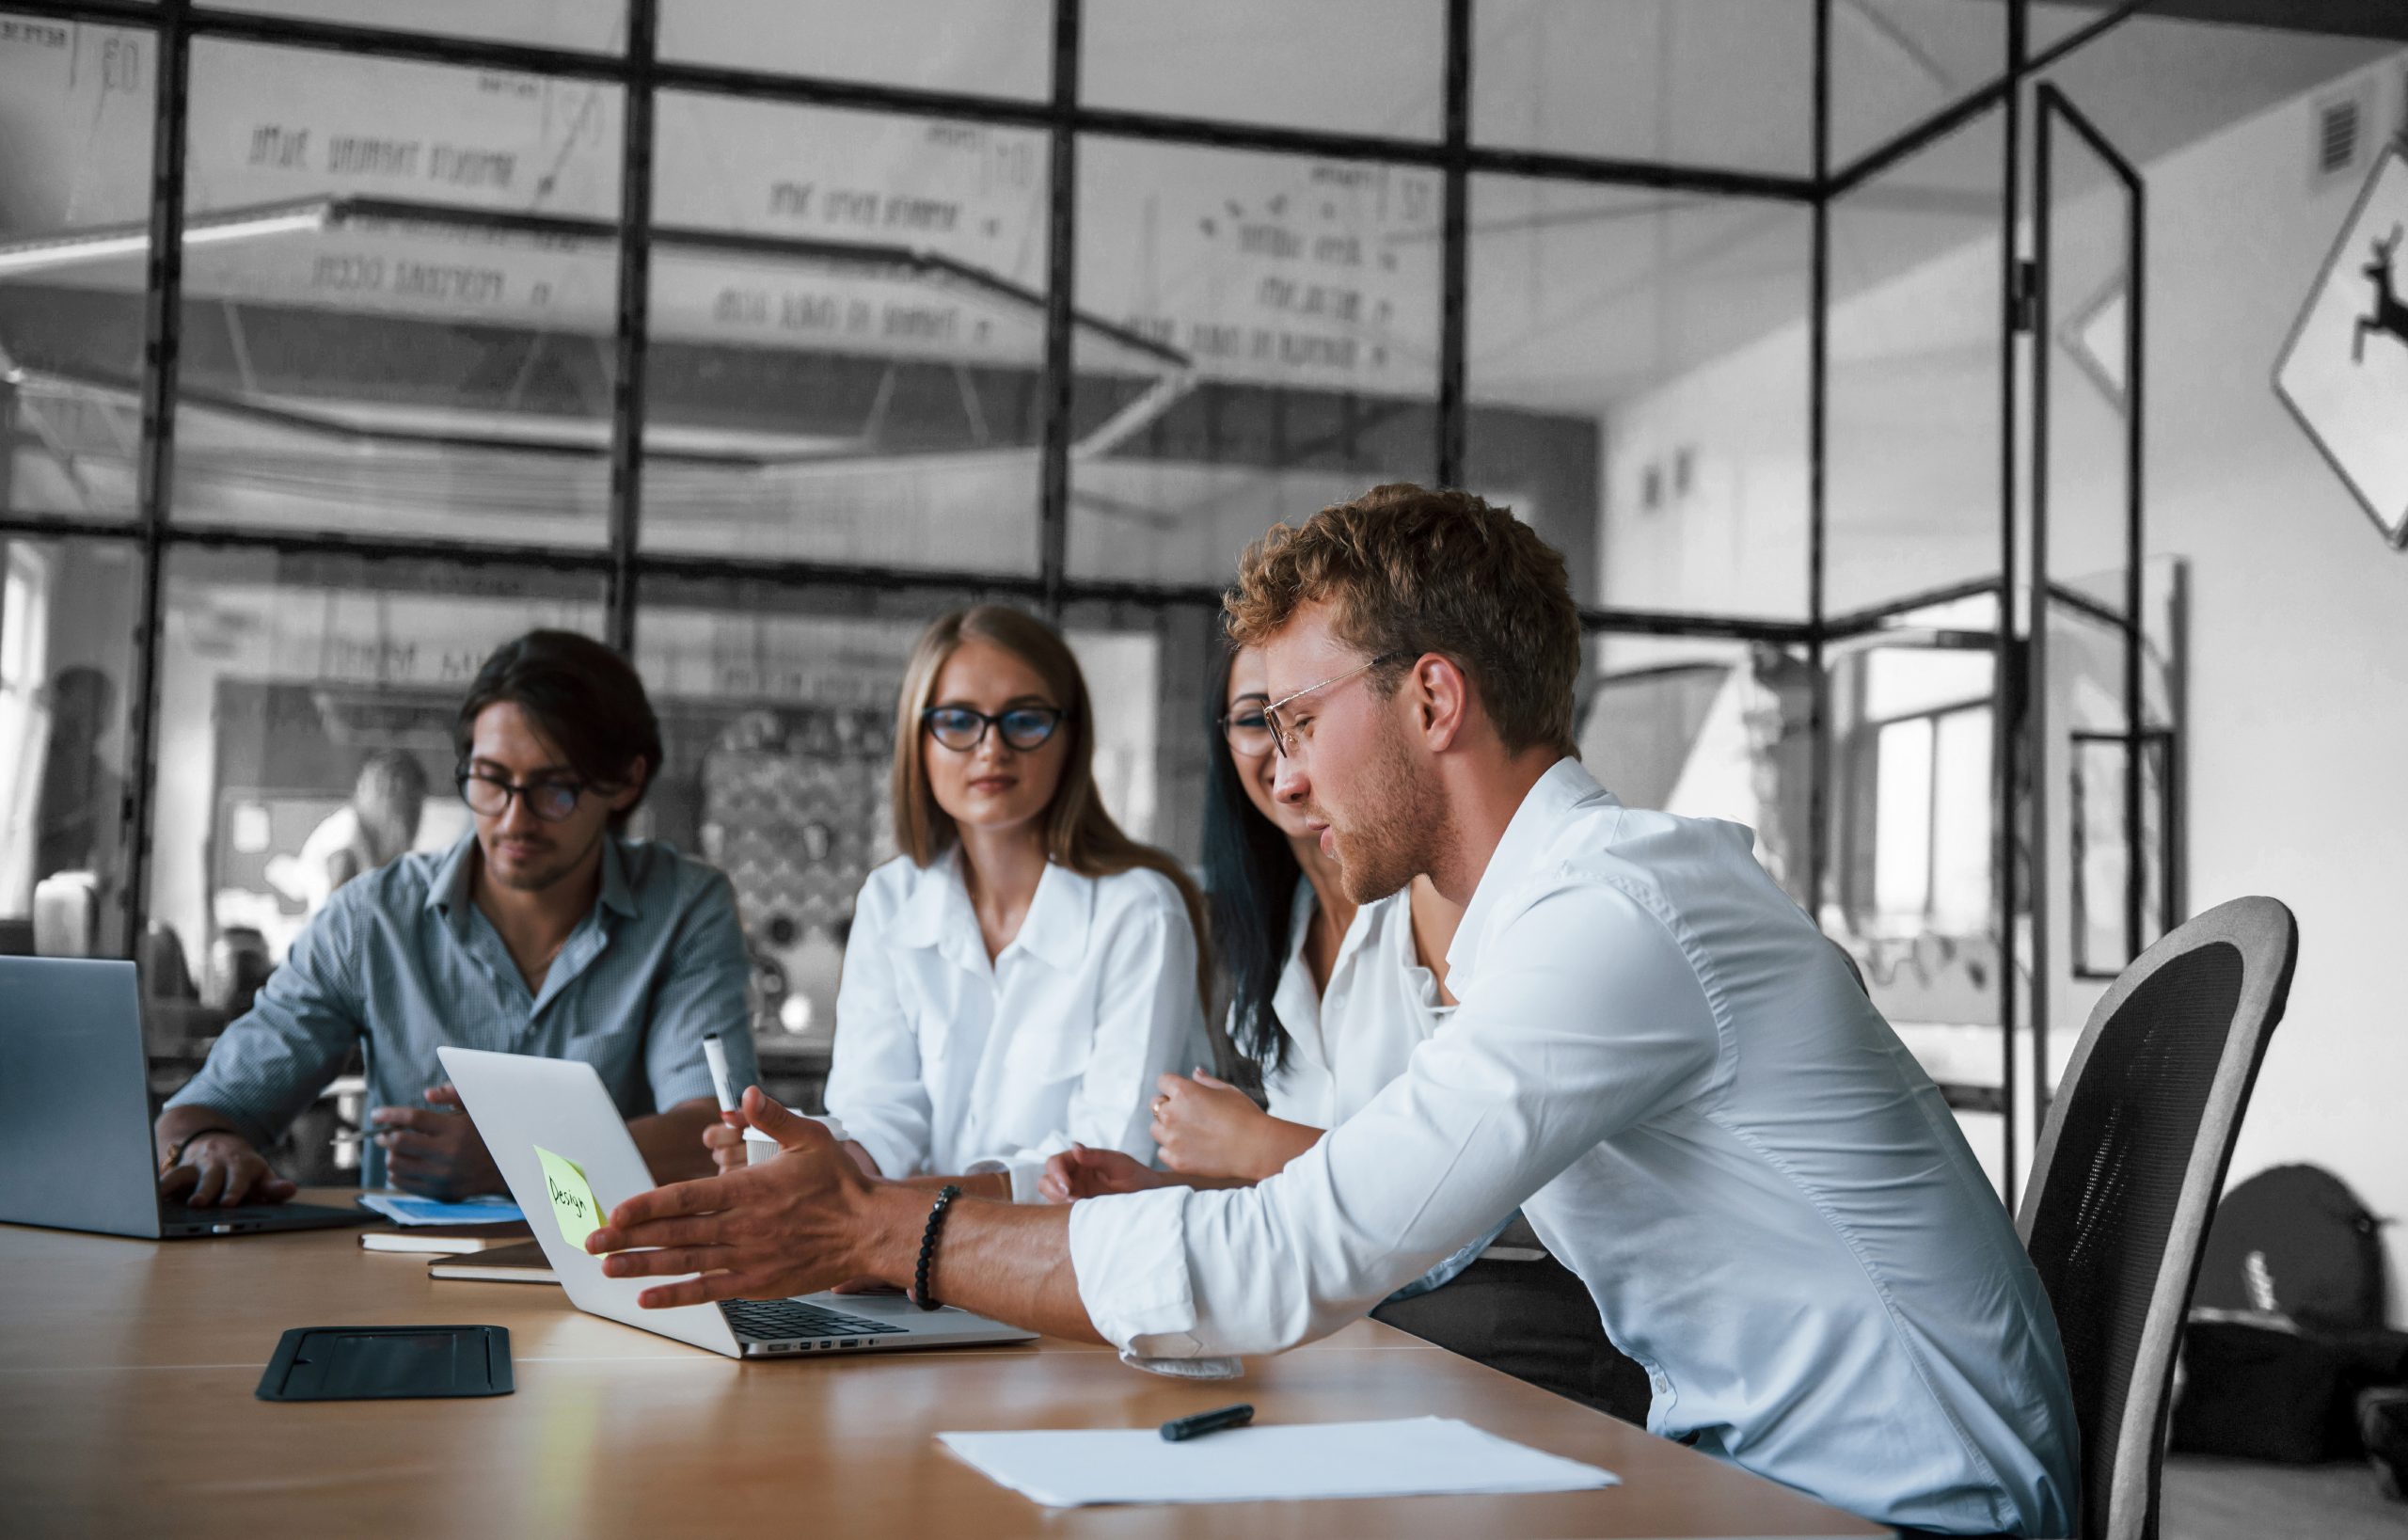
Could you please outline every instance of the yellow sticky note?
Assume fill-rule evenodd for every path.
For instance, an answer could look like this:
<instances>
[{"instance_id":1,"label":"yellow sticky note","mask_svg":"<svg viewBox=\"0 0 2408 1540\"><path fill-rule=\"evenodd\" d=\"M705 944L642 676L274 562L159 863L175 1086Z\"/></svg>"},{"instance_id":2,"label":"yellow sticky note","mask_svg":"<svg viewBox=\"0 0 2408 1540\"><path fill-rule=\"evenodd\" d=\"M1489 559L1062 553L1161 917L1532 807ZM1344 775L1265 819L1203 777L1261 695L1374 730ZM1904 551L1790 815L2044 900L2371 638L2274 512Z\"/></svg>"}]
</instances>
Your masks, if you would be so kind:
<instances>
[{"instance_id":1,"label":"yellow sticky note","mask_svg":"<svg viewBox=\"0 0 2408 1540\"><path fill-rule=\"evenodd\" d=\"M603 1213L580 1167L575 1163L541 1147L535 1147L553 1210L563 1238L571 1246L582 1249L586 1238L602 1226Z\"/></svg>"}]
</instances>

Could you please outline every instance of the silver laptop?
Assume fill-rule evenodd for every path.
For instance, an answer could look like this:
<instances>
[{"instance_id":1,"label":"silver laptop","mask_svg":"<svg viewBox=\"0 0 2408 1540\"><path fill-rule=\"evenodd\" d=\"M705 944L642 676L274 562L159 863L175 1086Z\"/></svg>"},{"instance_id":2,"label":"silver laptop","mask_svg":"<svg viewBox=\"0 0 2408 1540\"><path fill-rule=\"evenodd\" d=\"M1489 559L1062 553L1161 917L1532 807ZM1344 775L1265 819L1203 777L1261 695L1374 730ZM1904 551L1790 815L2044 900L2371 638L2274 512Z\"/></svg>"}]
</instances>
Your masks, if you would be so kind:
<instances>
[{"instance_id":1,"label":"silver laptop","mask_svg":"<svg viewBox=\"0 0 2408 1540\"><path fill-rule=\"evenodd\" d=\"M590 1064L446 1046L438 1049L440 1059L573 1304L582 1310L732 1357L753 1357L989 1344L1030 1341L1037 1335L949 1307L925 1312L900 1294L813 1294L790 1298L646 1310L636 1303L642 1291L671 1278L609 1278L596 1257L567 1242L554 1215L537 1150L541 1148L578 1166L605 1214L627 1199L657 1185L597 1072Z\"/></svg>"},{"instance_id":2,"label":"silver laptop","mask_svg":"<svg viewBox=\"0 0 2408 1540\"><path fill-rule=\"evenodd\" d=\"M289 1203L194 1208L159 1199L136 971L128 961L0 957L0 1221L142 1238L172 1239L363 1224L374 1215L356 1209Z\"/></svg>"}]
</instances>

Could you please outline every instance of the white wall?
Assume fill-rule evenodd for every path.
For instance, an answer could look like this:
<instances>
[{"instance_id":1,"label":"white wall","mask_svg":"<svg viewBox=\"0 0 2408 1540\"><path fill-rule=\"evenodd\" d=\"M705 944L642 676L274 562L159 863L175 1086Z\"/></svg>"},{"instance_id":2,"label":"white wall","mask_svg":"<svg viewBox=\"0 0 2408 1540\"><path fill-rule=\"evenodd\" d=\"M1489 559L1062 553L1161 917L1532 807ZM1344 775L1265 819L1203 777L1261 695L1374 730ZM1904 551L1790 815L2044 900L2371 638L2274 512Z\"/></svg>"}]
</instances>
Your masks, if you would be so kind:
<instances>
[{"instance_id":1,"label":"white wall","mask_svg":"<svg viewBox=\"0 0 2408 1540\"><path fill-rule=\"evenodd\" d=\"M2284 105L2150 168L2147 471L2151 550L2189 557L2194 578L2190 704L2190 897L2194 910L2244 893L2273 894L2297 912L2302 947L2288 1016L2270 1046L2232 1168L2236 1179L2279 1162L2314 1161L2337 1171L2380 1215L2408 1219L2408 978L2400 965L2408 894L2408 818L2401 816L2401 768L2408 765L2408 554L2390 550L2270 389L2273 361L2351 205L2355 183L2308 188L2309 101ZM2386 1229L2395 1325L2407 1318L2408 1222ZM2375 68L2385 82L2398 81L2403 55ZM2399 98L2385 92L2381 121L2398 121Z\"/></svg>"}]
</instances>

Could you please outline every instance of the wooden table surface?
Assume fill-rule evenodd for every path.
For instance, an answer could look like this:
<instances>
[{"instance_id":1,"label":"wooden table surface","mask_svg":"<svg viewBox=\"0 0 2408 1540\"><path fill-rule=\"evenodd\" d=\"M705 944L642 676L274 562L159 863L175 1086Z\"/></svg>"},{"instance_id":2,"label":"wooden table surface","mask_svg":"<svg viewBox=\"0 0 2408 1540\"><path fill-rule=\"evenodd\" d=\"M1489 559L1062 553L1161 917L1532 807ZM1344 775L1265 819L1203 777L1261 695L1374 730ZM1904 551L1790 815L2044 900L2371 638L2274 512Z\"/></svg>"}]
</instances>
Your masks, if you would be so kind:
<instances>
[{"instance_id":1,"label":"wooden table surface","mask_svg":"<svg viewBox=\"0 0 2408 1540\"><path fill-rule=\"evenodd\" d=\"M1243 1381L1189 1384L1129 1369L1107 1350L1051 1340L1029 1345L741 1363L576 1311L555 1286L429 1280L423 1256L362 1252L351 1230L157 1243L0 1225L0 1533L511 1535L907 1535L959 1540L1008 1535L1285 1536L1884 1534L1886 1531L1376 1324L1364 1321L1296 1353L1251 1362ZM990 1483L934 1442L939 1430L1146 1425L1244 1398L1266 1423L1442 1414L1618 1473L1624 1484L1599 1492L1048 1510ZM292 1326L483 1323L510 1330L516 1393L486 1399L293 1404L261 1402L252 1393L282 1331Z\"/></svg>"}]
</instances>

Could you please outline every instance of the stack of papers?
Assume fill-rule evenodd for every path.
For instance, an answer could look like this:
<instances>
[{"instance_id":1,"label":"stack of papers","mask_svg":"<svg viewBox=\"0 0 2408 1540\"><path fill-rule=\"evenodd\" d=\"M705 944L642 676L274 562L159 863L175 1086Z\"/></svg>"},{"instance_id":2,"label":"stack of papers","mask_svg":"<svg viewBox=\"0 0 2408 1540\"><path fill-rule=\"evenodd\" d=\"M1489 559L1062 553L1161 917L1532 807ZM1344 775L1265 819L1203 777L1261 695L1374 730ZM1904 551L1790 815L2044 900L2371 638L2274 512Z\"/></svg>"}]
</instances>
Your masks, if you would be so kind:
<instances>
[{"instance_id":1,"label":"stack of papers","mask_svg":"<svg viewBox=\"0 0 2408 1540\"><path fill-rule=\"evenodd\" d=\"M398 1194L364 1193L358 1199L359 1204L401 1226L523 1223L525 1215L516 1204L508 1198L497 1196L449 1202Z\"/></svg>"},{"instance_id":2,"label":"stack of papers","mask_svg":"<svg viewBox=\"0 0 2408 1540\"><path fill-rule=\"evenodd\" d=\"M1244 1427L1180 1442L1164 1441L1156 1428L941 1433L943 1445L992 1480L1048 1506L1379 1497L1438 1494L1501 1494L1603 1488L1620 1484L1613 1473L1501 1438L1458 1420L1425 1417L1393 1421Z\"/></svg>"}]
</instances>

